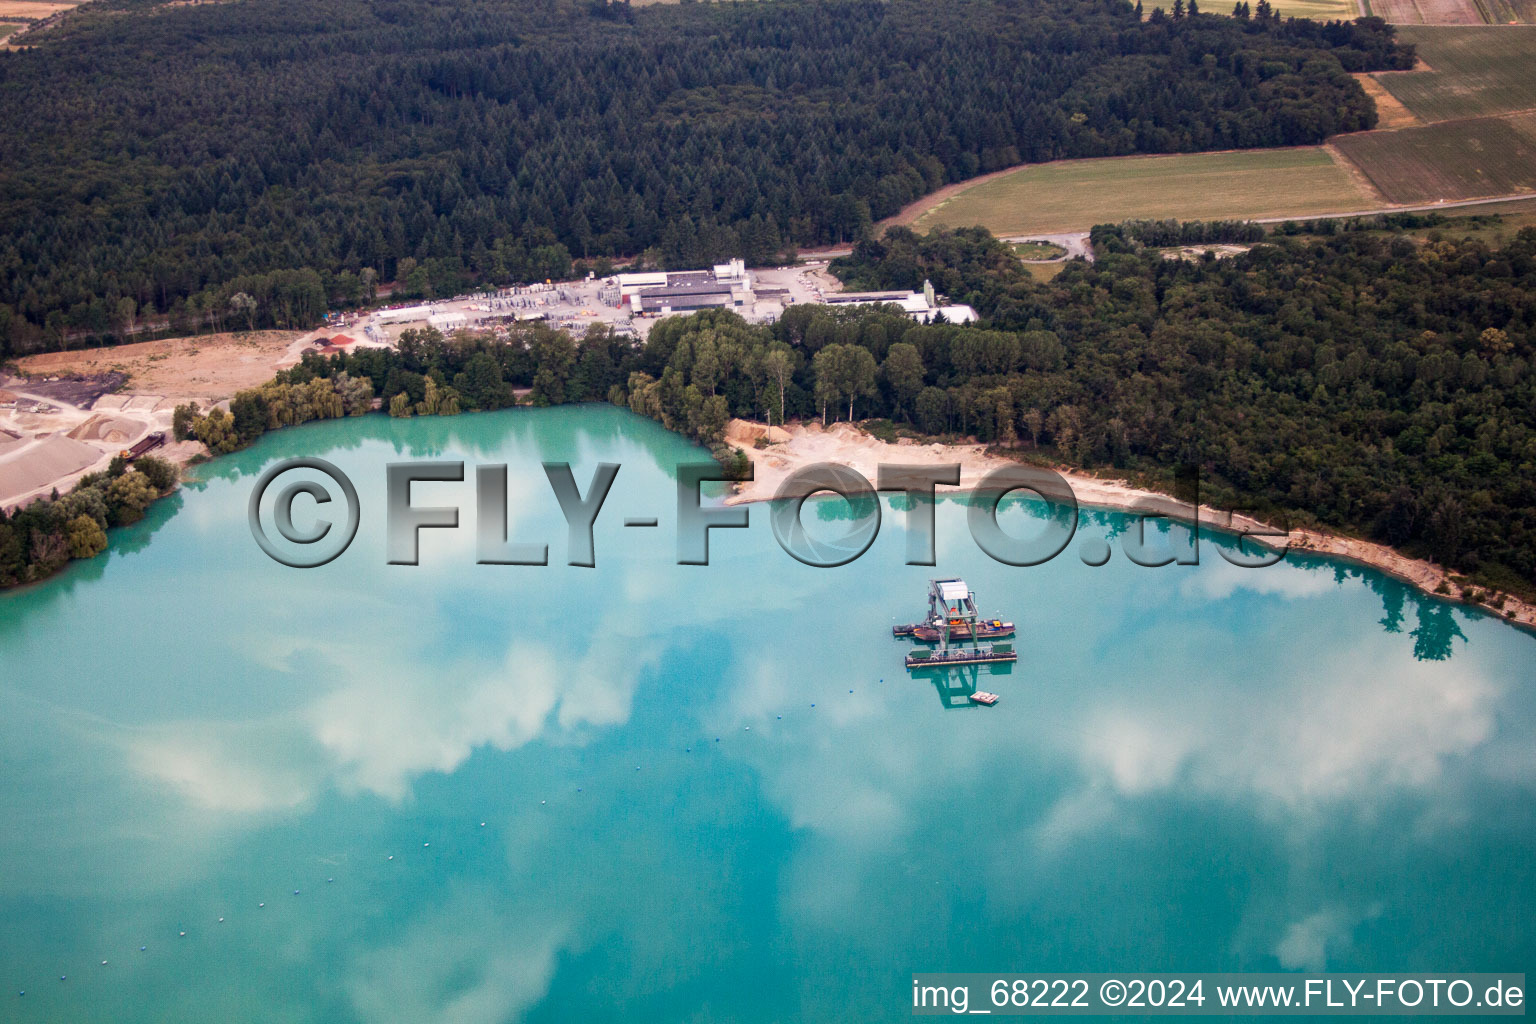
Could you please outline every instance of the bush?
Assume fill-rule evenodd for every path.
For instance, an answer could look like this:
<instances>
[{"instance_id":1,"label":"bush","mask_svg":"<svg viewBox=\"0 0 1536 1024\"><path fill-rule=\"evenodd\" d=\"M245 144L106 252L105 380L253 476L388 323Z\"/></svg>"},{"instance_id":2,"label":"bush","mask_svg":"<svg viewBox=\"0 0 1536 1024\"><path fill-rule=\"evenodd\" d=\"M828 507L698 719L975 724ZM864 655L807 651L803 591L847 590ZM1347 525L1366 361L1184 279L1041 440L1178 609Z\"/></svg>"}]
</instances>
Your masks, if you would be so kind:
<instances>
[{"instance_id":1,"label":"bush","mask_svg":"<svg viewBox=\"0 0 1536 1024\"><path fill-rule=\"evenodd\" d=\"M225 454L235 451L240 445L240 438L234 427L234 418L230 413L215 407L205 416L200 416L193 425L193 432L197 439L207 446L212 453Z\"/></svg>"},{"instance_id":2,"label":"bush","mask_svg":"<svg viewBox=\"0 0 1536 1024\"><path fill-rule=\"evenodd\" d=\"M193 425L198 417L199 407L196 401L176 406L173 413L172 428L174 438L178 441L184 441L193 437Z\"/></svg>"},{"instance_id":3,"label":"bush","mask_svg":"<svg viewBox=\"0 0 1536 1024\"><path fill-rule=\"evenodd\" d=\"M79 559L94 557L108 546L108 540L105 532L97 521L89 515L81 514L70 520L66 527L66 535L70 550L71 557Z\"/></svg>"},{"instance_id":4,"label":"bush","mask_svg":"<svg viewBox=\"0 0 1536 1024\"><path fill-rule=\"evenodd\" d=\"M123 525L135 522L142 518L146 508L158 496L158 492L143 474L131 471L112 481L106 491L106 498L113 525Z\"/></svg>"},{"instance_id":5,"label":"bush","mask_svg":"<svg viewBox=\"0 0 1536 1024\"><path fill-rule=\"evenodd\" d=\"M136 460L135 469L144 476L157 491L162 493L171 489L177 482L178 472L175 466L166 460L151 456L146 456Z\"/></svg>"}]
</instances>

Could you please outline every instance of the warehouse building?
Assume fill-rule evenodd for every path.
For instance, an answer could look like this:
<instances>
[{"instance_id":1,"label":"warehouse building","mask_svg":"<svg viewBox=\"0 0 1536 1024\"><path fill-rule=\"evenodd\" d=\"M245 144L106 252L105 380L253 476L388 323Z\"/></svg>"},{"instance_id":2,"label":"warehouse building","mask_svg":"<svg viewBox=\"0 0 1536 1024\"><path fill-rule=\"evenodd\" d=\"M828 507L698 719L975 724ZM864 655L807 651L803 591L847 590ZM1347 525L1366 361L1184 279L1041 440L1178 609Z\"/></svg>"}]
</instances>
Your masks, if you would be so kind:
<instances>
[{"instance_id":1,"label":"warehouse building","mask_svg":"<svg viewBox=\"0 0 1536 1024\"><path fill-rule=\"evenodd\" d=\"M466 328L468 324L468 318L465 313L456 311L447 311L440 313L433 313L428 320L430 326L444 332Z\"/></svg>"},{"instance_id":2,"label":"warehouse building","mask_svg":"<svg viewBox=\"0 0 1536 1024\"><path fill-rule=\"evenodd\" d=\"M620 274L617 278L618 305L627 305L634 313L659 315L710 308L737 308L750 306L754 300L751 277L742 260L736 259L708 270L635 273Z\"/></svg>"},{"instance_id":3,"label":"warehouse building","mask_svg":"<svg viewBox=\"0 0 1536 1024\"><path fill-rule=\"evenodd\" d=\"M417 305L381 310L375 315L378 322L384 324L426 321L432 315L433 307L429 305Z\"/></svg>"}]
</instances>

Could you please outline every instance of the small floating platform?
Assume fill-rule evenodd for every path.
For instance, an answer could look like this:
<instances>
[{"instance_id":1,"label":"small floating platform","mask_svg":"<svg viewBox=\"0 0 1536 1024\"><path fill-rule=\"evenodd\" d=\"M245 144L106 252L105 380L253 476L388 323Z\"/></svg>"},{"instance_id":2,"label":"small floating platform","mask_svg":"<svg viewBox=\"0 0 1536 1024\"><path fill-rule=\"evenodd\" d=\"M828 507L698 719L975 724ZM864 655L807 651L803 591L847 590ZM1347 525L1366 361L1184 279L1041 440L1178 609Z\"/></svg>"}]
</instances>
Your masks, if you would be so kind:
<instances>
[{"instance_id":1,"label":"small floating platform","mask_svg":"<svg viewBox=\"0 0 1536 1024\"><path fill-rule=\"evenodd\" d=\"M995 705L1001 698L998 694L987 691L978 691L969 695L969 700L974 703L987 706Z\"/></svg>"},{"instance_id":2,"label":"small floating platform","mask_svg":"<svg viewBox=\"0 0 1536 1024\"><path fill-rule=\"evenodd\" d=\"M1018 656L1012 644L992 644L973 647L931 651L916 651L908 654L905 659L906 668L948 667L959 665L1011 662L1017 662Z\"/></svg>"}]
</instances>

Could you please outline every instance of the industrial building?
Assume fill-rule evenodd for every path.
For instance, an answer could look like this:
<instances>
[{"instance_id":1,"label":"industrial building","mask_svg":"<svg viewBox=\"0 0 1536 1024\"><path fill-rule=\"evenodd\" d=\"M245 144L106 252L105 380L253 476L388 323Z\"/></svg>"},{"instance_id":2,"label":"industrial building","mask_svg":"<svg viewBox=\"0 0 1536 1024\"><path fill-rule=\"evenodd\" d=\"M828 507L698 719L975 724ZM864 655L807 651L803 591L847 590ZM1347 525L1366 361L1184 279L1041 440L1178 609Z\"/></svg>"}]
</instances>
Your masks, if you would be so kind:
<instances>
[{"instance_id":1,"label":"industrial building","mask_svg":"<svg viewBox=\"0 0 1536 1024\"><path fill-rule=\"evenodd\" d=\"M971 306L962 304L940 304L935 295L931 282L925 280L922 292L891 291L887 292L847 292L826 294L823 301L830 305L874 305L887 304L899 306L907 315L921 323L931 323L939 313L945 323L966 323L976 321L979 316Z\"/></svg>"},{"instance_id":2,"label":"industrial building","mask_svg":"<svg viewBox=\"0 0 1536 1024\"><path fill-rule=\"evenodd\" d=\"M751 277L742 260L737 259L705 271L687 271L627 273L617 275L617 305L629 307L633 313L659 315L709 308L730 308L749 307L754 300Z\"/></svg>"},{"instance_id":3,"label":"industrial building","mask_svg":"<svg viewBox=\"0 0 1536 1024\"><path fill-rule=\"evenodd\" d=\"M375 316L378 322L383 324L425 321L429 318L433 311L433 307L429 305L417 305L380 310Z\"/></svg>"},{"instance_id":4,"label":"industrial building","mask_svg":"<svg viewBox=\"0 0 1536 1024\"><path fill-rule=\"evenodd\" d=\"M431 314L428 319L430 326L444 332L466 328L468 324L468 316L462 312L449 310L444 312Z\"/></svg>"},{"instance_id":5,"label":"industrial building","mask_svg":"<svg viewBox=\"0 0 1536 1024\"><path fill-rule=\"evenodd\" d=\"M464 312L446 307L424 304L381 310L376 314L376 319L379 324L396 324L425 322L437 329L444 332L468 327L468 316Z\"/></svg>"}]
</instances>

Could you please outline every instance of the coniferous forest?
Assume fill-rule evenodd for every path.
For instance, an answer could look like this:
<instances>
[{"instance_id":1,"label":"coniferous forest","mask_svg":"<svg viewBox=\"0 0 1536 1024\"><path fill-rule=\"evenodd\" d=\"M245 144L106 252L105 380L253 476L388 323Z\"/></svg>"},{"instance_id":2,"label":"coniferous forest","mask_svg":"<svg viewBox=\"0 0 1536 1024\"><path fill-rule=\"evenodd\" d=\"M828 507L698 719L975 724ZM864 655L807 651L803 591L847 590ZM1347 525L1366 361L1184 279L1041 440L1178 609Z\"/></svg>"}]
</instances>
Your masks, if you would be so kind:
<instances>
[{"instance_id":1,"label":"coniferous forest","mask_svg":"<svg viewBox=\"0 0 1536 1024\"><path fill-rule=\"evenodd\" d=\"M796 246L857 239L877 220L941 185L1025 160L1302 144L1374 125L1374 108L1347 72L1412 66L1412 55L1379 20L1338 23L1196 15L1141 17L1125 0L817 0L631 7L627 3L397 0L257 0L172 7L147 0L100 0L0 57L0 355L121 338L148 321L176 330L307 325L329 306L367 299L380 282L406 278L406 294L451 294L470 285L556 277L576 259L628 255L675 267L738 254L760 263ZM254 308L229 301L241 293L259 298Z\"/></svg>"}]
</instances>

